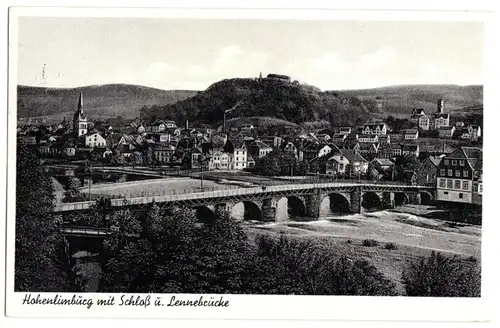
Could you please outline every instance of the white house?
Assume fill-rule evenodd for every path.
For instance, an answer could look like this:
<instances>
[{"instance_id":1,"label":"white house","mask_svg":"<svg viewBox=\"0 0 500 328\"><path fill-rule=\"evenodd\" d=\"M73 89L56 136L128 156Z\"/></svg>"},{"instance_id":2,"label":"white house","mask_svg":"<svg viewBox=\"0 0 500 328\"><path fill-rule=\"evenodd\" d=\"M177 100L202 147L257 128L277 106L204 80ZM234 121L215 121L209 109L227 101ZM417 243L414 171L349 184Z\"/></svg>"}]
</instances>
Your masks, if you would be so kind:
<instances>
[{"instance_id":1,"label":"white house","mask_svg":"<svg viewBox=\"0 0 500 328\"><path fill-rule=\"evenodd\" d=\"M384 123L372 123L368 124L365 124L365 125L362 131L362 134L370 134L383 135L387 134L387 125Z\"/></svg>"},{"instance_id":2,"label":"white house","mask_svg":"<svg viewBox=\"0 0 500 328\"><path fill-rule=\"evenodd\" d=\"M363 143L377 143L379 142L378 135L376 134L362 134L358 136L358 142Z\"/></svg>"},{"instance_id":3,"label":"white house","mask_svg":"<svg viewBox=\"0 0 500 328\"><path fill-rule=\"evenodd\" d=\"M85 134L85 146L88 147L92 148L97 147L106 147L106 139L105 139L97 132L89 133Z\"/></svg>"},{"instance_id":4,"label":"white house","mask_svg":"<svg viewBox=\"0 0 500 328\"><path fill-rule=\"evenodd\" d=\"M418 129L407 129L409 130L405 130L404 135L404 139L407 140L414 140L418 139L419 134Z\"/></svg>"},{"instance_id":5,"label":"white house","mask_svg":"<svg viewBox=\"0 0 500 328\"><path fill-rule=\"evenodd\" d=\"M244 143L240 143L242 144L235 144L234 150L230 157L230 169L237 170L242 170L248 167L248 152L246 147Z\"/></svg>"}]
</instances>

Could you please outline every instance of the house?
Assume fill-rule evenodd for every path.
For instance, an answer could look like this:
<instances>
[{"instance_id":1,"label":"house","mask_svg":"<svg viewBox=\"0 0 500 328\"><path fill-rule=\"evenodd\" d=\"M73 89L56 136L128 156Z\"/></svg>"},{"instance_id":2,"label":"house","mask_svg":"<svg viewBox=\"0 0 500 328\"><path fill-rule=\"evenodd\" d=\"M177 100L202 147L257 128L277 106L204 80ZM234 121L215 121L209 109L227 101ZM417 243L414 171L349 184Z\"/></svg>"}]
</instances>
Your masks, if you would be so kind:
<instances>
[{"instance_id":1,"label":"house","mask_svg":"<svg viewBox=\"0 0 500 328\"><path fill-rule=\"evenodd\" d=\"M352 128L350 127L341 127L339 131L339 134L346 135L348 135L352 133Z\"/></svg>"},{"instance_id":2,"label":"house","mask_svg":"<svg viewBox=\"0 0 500 328\"><path fill-rule=\"evenodd\" d=\"M253 157L249 154L247 156L247 167L250 168L254 167L255 165L255 161Z\"/></svg>"},{"instance_id":3,"label":"house","mask_svg":"<svg viewBox=\"0 0 500 328\"><path fill-rule=\"evenodd\" d=\"M363 143L377 143L379 142L378 135L376 134L362 134L358 136L358 142Z\"/></svg>"},{"instance_id":4,"label":"house","mask_svg":"<svg viewBox=\"0 0 500 328\"><path fill-rule=\"evenodd\" d=\"M378 142L381 144L390 144L391 142L391 136L388 134L384 135L379 135L378 138Z\"/></svg>"},{"instance_id":5,"label":"house","mask_svg":"<svg viewBox=\"0 0 500 328\"><path fill-rule=\"evenodd\" d=\"M374 158L378 152L379 146L381 146L377 143L360 143L359 142L358 147L354 147L353 150L355 150L364 156L366 156L369 158Z\"/></svg>"},{"instance_id":6,"label":"house","mask_svg":"<svg viewBox=\"0 0 500 328\"><path fill-rule=\"evenodd\" d=\"M327 141L331 140L331 136L327 134L319 134L315 137L321 142L329 142Z\"/></svg>"},{"instance_id":7,"label":"house","mask_svg":"<svg viewBox=\"0 0 500 328\"><path fill-rule=\"evenodd\" d=\"M414 140L418 139L419 133L418 134L418 129L408 129L404 131L404 139L407 140Z\"/></svg>"},{"instance_id":8,"label":"house","mask_svg":"<svg viewBox=\"0 0 500 328\"><path fill-rule=\"evenodd\" d=\"M437 176L437 200L442 201L479 204L482 204L482 149L475 147L460 147L450 154L443 157L438 167Z\"/></svg>"},{"instance_id":9,"label":"house","mask_svg":"<svg viewBox=\"0 0 500 328\"><path fill-rule=\"evenodd\" d=\"M262 136L257 139L259 140L265 144L269 145L272 147L276 148L280 147L282 142L282 138L278 136Z\"/></svg>"},{"instance_id":10,"label":"house","mask_svg":"<svg viewBox=\"0 0 500 328\"><path fill-rule=\"evenodd\" d=\"M377 170L377 171L382 172L389 170L390 168L394 166L394 162L386 158L376 158L370 162L370 165Z\"/></svg>"},{"instance_id":11,"label":"house","mask_svg":"<svg viewBox=\"0 0 500 328\"><path fill-rule=\"evenodd\" d=\"M234 170L242 170L247 168L248 156L248 151L246 146L244 142L240 141L235 141L233 144L232 152L230 154L230 162L229 169ZM226 150L226 145L225 148Z\"/></svg>"},{"instance_id":12,"label":"house","mask_svg":"<svg viewBox=\"0 0 500 328\"><path fill-rule=\"evenodd\" d=\"M334 134L331 139L331 143L332 142L336 144L342 144L347 138L347 134L343 134L337 133L339 134Z\"/></svg>"},{"instance_id":13,"label":"house","mask_svg":"<svg viewBox=\"0 0 500 328\"><path fill-rule=\"evenodd\" d=\"M98 132L94 130L87 133L79 137L83 139L83 142L85 146L86 147L92 148L97 147L106 147L106 139Z\"/></svg>"},{"instance_id":14,"label":"house","mask_svg":"<svg viewBox=\"0 0 500 328\"><path fill-rule=\"evenodd\" d=\"M439 137L442 138L452 138L454 134L455 130L455 127L453 126L449 127L442 127L438 129Z\"/></svg>"},{"instance_id":15,"label":"house","mask_svg":"<svg viewBox=\"0 0 500 328\"><path fill-rule=\"evenodd\" d=\"M445 114L443 113L439 113L434 115L434 127L437 131L438 130L443 127L449 127L450 125L450 115L449 113Z\"/></svg>"},{"instance_id":16,"label":"house","mask_svg":"<svg viewBox=\"0 0 500 328\"><path fill-rule=\"evenodd\" d=\"M368 169L368 161L364 158L357 152L352 150L341 150L341 154L343 154L345 158L349 161L350 172L347 172L354 175L365 174L367 173Z\"/></svg>"},{"instance_id":17,"label":"house","mask_svg":"<svg viewBox=\"0 0 500 328\"><path fill-rule=\"evenodd\" d=\"M164 122L166 130L167 129L176 129L177 127L176 122L174 121L168 120Z\"/></svg>"},{"instance_id":18,"label":"house","mask_svg":"<svg viewBox=\"0 0 500 328\"><path fill-rule=\"evenodd\" d=\"M325 162L326 166L325 167L325 174L330 175L345 175L349 164L349 160L340 152L338 152L333 155L334 156L324 157L328 159Z\"/></svg>"},{"instance_id":19,"label":"house","mask_svg":"<svg viewBox=\"0 0 500 328\"><path fill-rule=\"evenodd\" d=\"M419 154L419 145L417 144L403 144L402 147L402 155L404 156L413 155L418 158Z\"/></svg>"},{"instance_id":20,"label":"house","mask_svg":"<svg viewBox=\"0 0 500 328\"><path fill-rule=\"evenodd\" d=\"M209 160L209 170L217 169L220 170L228 170L230 167L230 154L225 152L221 149L220 148L218 149L214 149Z\"/></svg>"},{"instance_id":21,"label":"house","mask_svg":"<svg viewBox=\"0 0 500 328\"><path fill-rule=\"evenodd\" d=\"M422 167L418 174L418 185L424 185L435 186L437 181L437 173L438 167L444 155L436 156L431 155L425 158L422 162Z\"/></svg>"},{"instance_id":22,"label":"house","mask_svg":"<svg viewBox=\"0 0 500 328\"><path fill-rule=\"evenodd\" d=\"M477 141L481 136L481 127L477 125L469 125L467 128L468 133L470 137L470 140L475 141Z\"/></svg>"},{"instance_id":23,"label":"house","mask_svg":"<svg viewBox=\"0 0 500 328\"><path fill-rule=\"evenodd\" d=\"M422 112L417 121L417 126L423 130L428 131L430 128L430 118L426 114Z\"/></svg>"},{"instance_id":24,"label":"house","mask_svg":"<svg viewBox=\"0 0 500 328\"><path fill-rule=\"evenodd\" d=\"M62 147L63 151L63 155L64 155L67 157L72 157L76 156L76 146L71 140L67 140L63 145Z\"/></svg>"},{"instance_id":25,"label":"house","mask_svg":"<svg viewBox=\"0 0 500 328\"><path fill-rule=\"evenodd\" d=\"M390 157L385 157L384 155L384 158L391 158L395 157L402 156L402 152L403 148L401 144L389 144L391 145L387 148L390 150L389 155L390 153Z\"/></svg>"},{"instance_id":26,"label":"house","mask_svg":"<svg viewBox=\"0 0 500 328\"><path fill-rule=\"evenodd\" d=\"M384 123L368 123L370 124L365 124L362 131L362 134L372 134L383 135L387 134L387 125Z\"/></svg>"},{"instance_id":27,"label":"house","mask_svg":"<svg viewBox=\"0 0 500 328\"><path fill-rule=\"evenodd\" d=\"M261 141L258 140L254 142L251 145L249 150L251 155L255 158L261 158L267 155L274 150L274 149Z\"/></svg>"},{"instance_id":28,"label":"house","mask_svg":"<svg viewBox=\"0 0 500 328\"><path fill-rule=\"evenodd\" d=\"M289 141L287 142L285 142L282 146L282 150L288 152L292 153L296 156L298 155L298 151L296 146L295 146L293 142Z\"/></svg>"},{"instance_id":29,"label":"house","mask_svg":"<svg viewBox=\"0 0 500 328\"><path fill-rule=\"evenodd\" d=\"M152 148L152 153L153 157L157 163L162 164L172 163L176 161L175 150L176 150L174 146L169 144L155 144Z\"/></svg>"}]
</instances>

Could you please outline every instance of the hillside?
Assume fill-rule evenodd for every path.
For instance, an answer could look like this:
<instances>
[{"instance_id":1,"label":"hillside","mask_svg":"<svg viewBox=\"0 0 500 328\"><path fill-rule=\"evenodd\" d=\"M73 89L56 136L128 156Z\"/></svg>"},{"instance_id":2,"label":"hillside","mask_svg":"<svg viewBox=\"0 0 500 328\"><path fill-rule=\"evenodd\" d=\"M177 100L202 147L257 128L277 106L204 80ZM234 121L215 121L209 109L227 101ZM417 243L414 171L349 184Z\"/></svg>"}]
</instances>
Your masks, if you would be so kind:
<instances>
[{"instance_id":1,"label":"hillside","mask_svg":"<svg viewBox=\"0 0 500 328\"><path fill-rule=\"evenodd\" d=\"M149 106L157 104L163 105L173 103L195 95L198 91L180 90L163 90L140 86L123 84L107 84L109 85L87 86L75 88L51 88L24 86L18 86L18 118L25 117L45 117L49 119L58 120L65 116L67 117L73 114L76 109L79 93L83 91L85 110L94 120L110 117L121 116L128 118L133 118L139 116L140 108L145 105Z\"/></svg>"},{"instance_id":2,"label":"hillside","mask_svg":"<svg viewBox=\"0 0 500 328\"><path fill-rule=\"evenodd\" d=\"M226 118L243 117L271 117L298 124L313 121L325 120L334 124L353 124L358 120L367 119L370 113L369 107L355 97L345 97L344 95L331 92L324 92L312 86L292 83L265 81L260 81L253 79L236 78L223 80L215 83L205 90L190 98L165 106L155 106L141 110L141 118L150 120L156 117L173 119L178 122L193 121L208 123L222 123L225 110L231 110Z\"/></svg>"},{"instance_id":3,"label":"hillside","mask_svg":"<svg viewBox=\"0 0 500 328\"><path fill-rule=\"evenodd\" d=\"M352 97L356 97L364 101L374 101L378 96L382 100L384 113L410 113L413 108L422 108L434 111L436 108L438 99L444 99L445 105L445 112L455 111L464 108L483 104L483 85L460 86L456 85L400 85L394 86L369 89L335 91Z\"/></svg>"}]
</instances>

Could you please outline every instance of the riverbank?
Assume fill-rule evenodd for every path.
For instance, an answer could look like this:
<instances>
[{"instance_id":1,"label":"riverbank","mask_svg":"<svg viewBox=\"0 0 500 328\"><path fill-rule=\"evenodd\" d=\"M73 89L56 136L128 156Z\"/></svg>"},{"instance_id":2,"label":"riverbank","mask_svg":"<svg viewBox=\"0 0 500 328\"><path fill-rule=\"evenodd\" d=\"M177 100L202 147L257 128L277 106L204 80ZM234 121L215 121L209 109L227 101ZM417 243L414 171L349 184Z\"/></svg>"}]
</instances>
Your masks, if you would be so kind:
<instances>
[{"instance_id":1,"label":"riverbank","mask_svg":"<svg viewBox=\"0 0 500 328\"><path fill-rule=\"evenodd\" d=\"M245 223L245 227L251 240L262 233L277 236L284 234L292 238L309 239L327 248L333 248L338 256L346 256L351 259L364 259L369 261L388 277L395 282L400 293L405 291L401 280L402 272L408 266L408 262L417 260L424 256L428 256L432 251L436 251L451 255L455 255L473 263L480 262L481 252L481 227L470 225L450 226L444 221L422 217L413 214L390 211L382 211L371 213L349 215L323 218L317 221L303 222L295 222L291 221L275 223ZM362 245L364 239L373 239L379 244L370 247ZM386 249L387 243L393 243L397 249ZM420 209L424 212L425 208Z\"/></svg>"}]
</instances>

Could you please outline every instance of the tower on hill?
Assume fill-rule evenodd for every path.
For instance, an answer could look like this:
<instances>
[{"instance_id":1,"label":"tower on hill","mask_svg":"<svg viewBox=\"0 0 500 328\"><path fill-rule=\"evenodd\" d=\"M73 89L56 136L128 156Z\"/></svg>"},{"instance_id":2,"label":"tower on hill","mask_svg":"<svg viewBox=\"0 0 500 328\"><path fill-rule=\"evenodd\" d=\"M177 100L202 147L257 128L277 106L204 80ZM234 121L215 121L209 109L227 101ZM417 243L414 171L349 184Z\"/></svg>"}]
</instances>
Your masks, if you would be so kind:
<instances>
[{"instance_id":1,"label":"tower on hill","mask_svg":"<svg viewBox=\"0 0 500 328\"><path fill-rule=\"evenodd\" d=\"M83 95L81 91L80 93L77 111L75 112L73 120L73 133L74 133L76 137L78 137L87 133L88 126L87 125L87 118L84 112L83 111Z\"/></svg>"},{"instance_id":2,"label":"tower on hill","mask_svg":"<svg viewBox=\"0 0 500 328\"><path fill-rule=\"evenodd\" d=\"M442 114L444 113L444 101L443 99L439 99L437 103L437 113Z\"/></svg>"}]
</instances>

